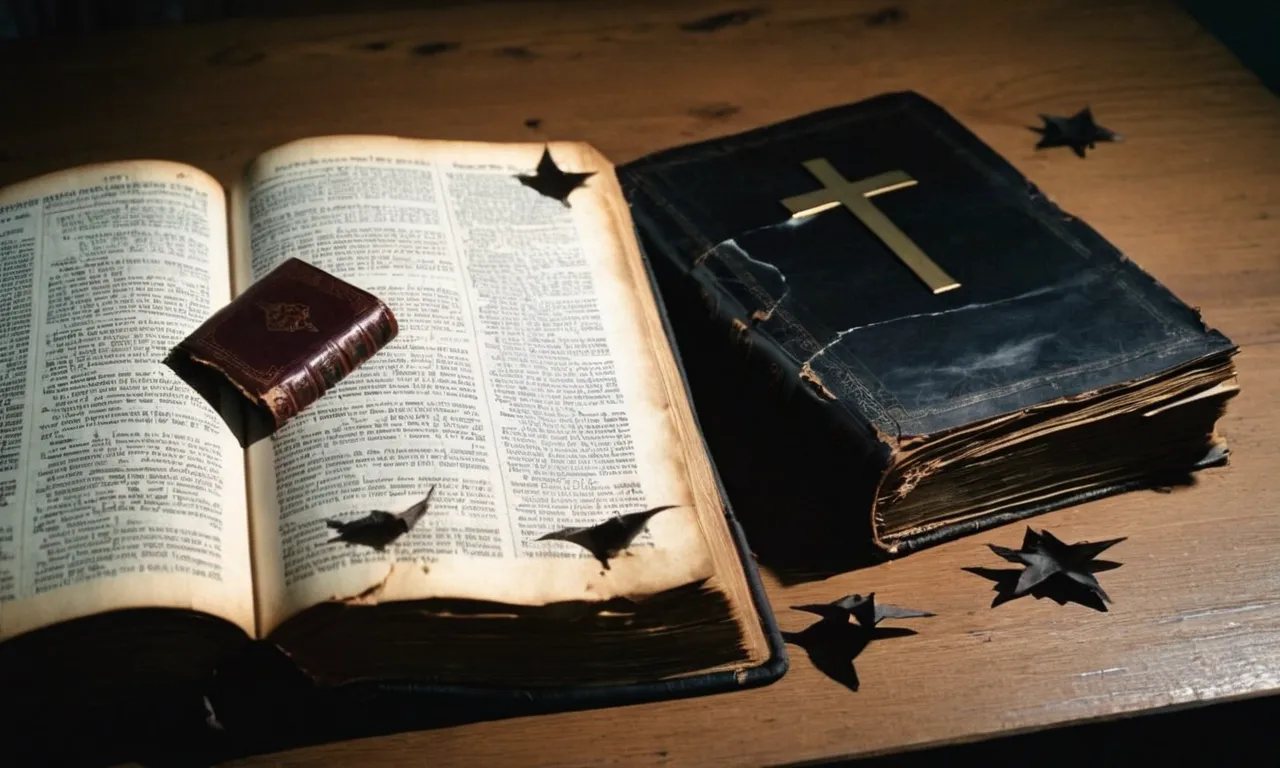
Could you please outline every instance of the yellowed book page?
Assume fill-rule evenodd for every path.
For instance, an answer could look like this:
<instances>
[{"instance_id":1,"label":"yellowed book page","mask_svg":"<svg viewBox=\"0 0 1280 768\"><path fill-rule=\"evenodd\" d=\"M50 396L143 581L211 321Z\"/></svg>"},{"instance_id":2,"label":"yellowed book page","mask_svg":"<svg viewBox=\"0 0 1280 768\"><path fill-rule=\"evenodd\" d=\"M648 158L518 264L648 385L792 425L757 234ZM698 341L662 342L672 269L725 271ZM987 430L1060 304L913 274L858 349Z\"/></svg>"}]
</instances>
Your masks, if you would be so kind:
<instances>
[{"instance_id":1,"label":"yellowed book page","mask_svg":"<svg viewBox=\"0 0 1280 768\"><path fill-rule=\"evenodd\" d=\"M641 322L640 286L628 266L604 189L618 191L604 158L579 144L552 144L551 151L563 168L600 171L563 204L521 184L515 175L535 169L544 146L430 142L381 137L335 137L297 142L262 155L233 194L236 291L240 291L289 257L300 258L383 298L399 320L400 336L273 437L250 448L250 485L260 626L266 631L317 601L358 596L378 600L442 596L530 604L650 593L710 576L713 566L694 511L688 473L647 323ZM630 556L618 557L607 571L574 543L535 540L542 534L664 504L684 505L654 517ZM436 487L430 510L413 531L385 552L333 542L326 519L350 520L371 510L400 511Z\"/></svg>"},{"instance_id":2,"label":"yellowed book page","mask_svg":"<svg viewBox=\"0 0 1280 768\"><path fill-rule=\"evenodd\" d=\"M89 614L136 607L190 608L229 620L252 634L254 629L243 452L210 407L162 363L167 351L230 299L225 193L216 181L194 168L166 162L138 161L89 166L53 174L0 190L0 487L0 638Z\"/></svg>"}]
</instances>

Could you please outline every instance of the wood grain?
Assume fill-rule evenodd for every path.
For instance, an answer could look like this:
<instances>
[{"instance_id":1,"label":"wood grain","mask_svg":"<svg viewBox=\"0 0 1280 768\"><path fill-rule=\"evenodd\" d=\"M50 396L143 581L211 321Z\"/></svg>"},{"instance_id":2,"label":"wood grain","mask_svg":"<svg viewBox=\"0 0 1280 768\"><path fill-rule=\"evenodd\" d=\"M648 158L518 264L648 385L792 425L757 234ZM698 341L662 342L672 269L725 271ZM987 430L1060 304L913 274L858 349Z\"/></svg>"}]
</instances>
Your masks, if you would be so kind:
<instances>
[{"instance_id":1,"label":"wood grain","mask_svg":"<svg viewBox=\"0 0 1280 768\"><path fill-rule=\"evenodd\" d=\"M1217 41L1168 3L1085 0L955 3L914 0L886 8L880 2L779 2L741 13L716 31L689 31L682 24L746 7L714 2L485 3L428 10L218 24L164 33L120 33L79 44L13 44L0 49L8 109L0 127L0 183L78 163L141 156L190 161L228 182L255 153L296 137L353 131L481 140L584 139L620 163L662 147L753 127L886 91L914 88L942 104L1070 211L1087 221L1244 347L1240 360L1242 390L1221 427L1234 448L1233 463L1172 494L1140 493L1084 505L1037 519L1067 540L1130 537L1108 553L1125 565L1102 576L1116 603L1108 614L1026 598L991 609L991 583L959 568L999 565L984 543L1018 544L1022 526L1010 526L877 567L786 589L769 576L770 595L784 630L800 629L809 619L787 607L859 590L938 613L918 635L873 645L857 661L863 689L854 695L819 674L797 648L787 678L768 688L722 696L397 735L303 749L244 761L244 765L452 764L773 764L879 752L1275 691L1280 685L1280 410L1276 409L1280 378L1280 105ZM1067 114L1089 104L1102 124L1126 136L1080 160L1065 150L1037 153L1028 129L1039 112Z\"/></svg>"}]
</instances>

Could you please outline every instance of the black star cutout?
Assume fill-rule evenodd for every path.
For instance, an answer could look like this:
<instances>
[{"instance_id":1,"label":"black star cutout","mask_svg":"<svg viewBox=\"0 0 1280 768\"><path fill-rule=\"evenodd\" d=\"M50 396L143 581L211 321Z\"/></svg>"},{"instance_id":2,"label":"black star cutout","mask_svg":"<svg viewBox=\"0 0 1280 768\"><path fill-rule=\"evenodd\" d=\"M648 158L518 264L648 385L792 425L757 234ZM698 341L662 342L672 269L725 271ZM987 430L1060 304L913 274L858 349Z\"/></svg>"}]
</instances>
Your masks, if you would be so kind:
<instances>
[{"instance_id":1,"label":"black star cutout","mask_svg":"<svg viewBox=\"0 0 1280 768\"><path fill-rule=\"evenodd\" d=\"M347 522L339 520L324 520L326 526L337 531L337 535L327 541L332 542L344 542L350 545L363 545L381 551L413 528L426 512L435 488L434 484L423 499L402 512L395 513L379 510L373 510L363 517Z\"/></svg>"},{"instance_id":2,"label":"black star cutout","mask_svg":"<svg viewBox=\"0 0 1280 768\"><path fill-rule=\"evenodd\" d=\"M848 595L828 604L806 604L792 607L793 609L816 614L827 620L848 624L851 617L862 629L873 630L884 618L904 618L931 617L935 615L929 612L876 603L874 592L864 596L857 594Z\"/></svg>"},{"instance_id":3,"label":"black star cutout","mask_svg":"<svg viewBox=\"0 0 1280 768\"><path fill-rule=\"evenodd\" d=\"M617 515L593 526L561 529L541 536L536 540L559 540L571 542L588 550L602 565L605 570L610 570L609 560L625 550L647 524L650 518L659 513L674 508L679 505L664 505L640 512Z\"/></svg>"},{"instance_id":4,"label":"black star cutout","mask_svg":"<svg viewBox=\"0 0 1280 768\"><path fill-rule=\"evenodd\" d=\"M571 192L584 184L586 179L595 174L595 172L565 172L558 167L552 158L547 146L541 157L534 175L521 174L517 176L521 183L537 191L543 195L561 201L567 208L569 205L567 199Z\"/></svg>"},{"instance_id":5,"label":"black star cutout","mask_svg":"<svg viewBox=\"0 0 1280 768\"><path fill-rule=\"evenodd\" d=\"M1093 574L1119 567L1118 563L1094 560L1100 553L1123 541L1125 537L1103 541L1066 544L1045 529L1037 533L1028 526L1021 548L1016 550L996 545L988 545L992 551L1007 561L1025 566L1024 571L969 568L965 570L995 581L998 594L991 607L1028 594L1038 597L1050 597L1060 604L1072 601L1103 611L1107 611L1105 603L1112 602Z\"/></svg>"},{"instance_id":6,"label":"black star cutout","mask_svg":"<svg viewBox=\"0 0 1280 768\"><path fill-rule=\"evenodd\" d=\"M1096 124L1090 108L1087 107L1071 117L1054 116L1041 114L1040 117L1044 123L1043 127L1030 129L1042 135L1035 149L1040 149L1063 146L1069 147L1081 158L1086 157L1085 148L1094 149L1096 142L1105 141L1113 142L1122 140L1121 136Z\"/></svg>"},{"instance_id":7,"label":"black star cutout","mask_svg":"<svg viewBox=\"0 0 1280 768\"><path fill-rule=\"evenodd\" d=\"M877 625L885 618L910 618L935 616L929 612L875 603L873 592L864 597L856 594L846 596L828 604L810 604L793 606L793 610L801 610L821 616L821 620L800 632L783 632L784 640L804 648L816 669L853 692L861 686L853 660L874 640L915 635L915 630L900 627L882 628Z\"/></svg>"}]
</instances>

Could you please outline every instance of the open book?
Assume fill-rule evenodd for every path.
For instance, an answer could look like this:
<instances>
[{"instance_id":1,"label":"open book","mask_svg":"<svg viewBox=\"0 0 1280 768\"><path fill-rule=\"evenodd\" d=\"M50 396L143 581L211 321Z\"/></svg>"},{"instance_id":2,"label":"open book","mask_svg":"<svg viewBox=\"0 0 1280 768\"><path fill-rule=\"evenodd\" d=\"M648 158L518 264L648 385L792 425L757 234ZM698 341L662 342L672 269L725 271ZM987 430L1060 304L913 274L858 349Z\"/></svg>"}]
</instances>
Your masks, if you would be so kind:
<instances>
[{"instance_id":1,"label":"open book","mask_svg":"<svg viewBox=\"0 0 1280 768\"><path fill-rule=\"evenodd\" d=\"M258 638L277 645L317 682L408 680L510 688L644 683L719 671L730 681L777 662L770 617L703 444L613 169L606 159L584 144L556 143L549 148L561 167L597 172L563 204L519 183L538 163L544 145L433 142L381 137L335 137L299 141L260 155L229 192L197 168L166 162L123 162L71 169L0 191L0 606L0 673L8 680L44 680L52 668L71 679L201 677L238 643ZM279 431L244 451L206 402L162 363L169 349L245 288L288 258L298 258L370 292L391 306L401 326L397 339ZM660 505L670 505L607 570L582 547L540 535ZM406 508L435 487L425 518L384 552L334 541L325 521Z\"/></svg>"}]
</instances>

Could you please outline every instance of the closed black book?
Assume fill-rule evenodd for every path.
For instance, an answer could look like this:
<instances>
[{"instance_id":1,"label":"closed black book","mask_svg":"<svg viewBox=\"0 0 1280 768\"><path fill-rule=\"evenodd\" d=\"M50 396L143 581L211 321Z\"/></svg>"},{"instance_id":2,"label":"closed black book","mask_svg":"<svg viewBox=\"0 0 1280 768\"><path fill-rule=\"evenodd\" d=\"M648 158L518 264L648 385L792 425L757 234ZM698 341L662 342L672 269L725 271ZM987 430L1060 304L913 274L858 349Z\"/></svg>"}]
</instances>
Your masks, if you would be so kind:
<instances>
[{"instance_id":1,"label":"closed black book","mask_svg":"<svg viewBox=\"0 0 1280 768\"><path fill-rule=\"evenodd\" d=\"M938 106L915 93L895 93L740 134L656 153L617 169L637 227L669 303L698 301L699 311L685 316L723 331L714 337L764 362L777 381L800 389L821 422L812 439L829 441L871 470L870 499L847 499L851 509L869 510L871 537L883 551L899 555L954 536L1121 490L1161 484L1227 458L1215 425L1236 389L1232 342L1083 222L1052 204L1031 182Z\"/></svg>"}]
</instances>

